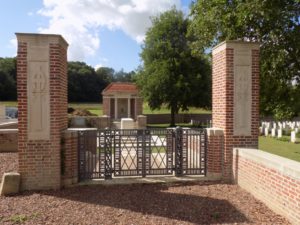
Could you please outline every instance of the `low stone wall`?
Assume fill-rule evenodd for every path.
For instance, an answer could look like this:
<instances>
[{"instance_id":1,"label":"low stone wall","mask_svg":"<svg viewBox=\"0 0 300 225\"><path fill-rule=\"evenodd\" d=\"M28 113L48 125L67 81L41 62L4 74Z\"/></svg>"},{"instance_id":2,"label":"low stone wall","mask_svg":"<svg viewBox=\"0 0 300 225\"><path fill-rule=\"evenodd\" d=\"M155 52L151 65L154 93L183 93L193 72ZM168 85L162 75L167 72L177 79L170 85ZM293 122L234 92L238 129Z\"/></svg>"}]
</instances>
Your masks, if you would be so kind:
<instances>
[{"instance_id":1,"label":"low stone wall","mask_svg":"<svg viewBox=\"0 0 300 225\"><path fill-rule=\"evenodd\" d=\"M176 123L190 123L192 119L193 120L198 121L202 123L207 123L212 119L211 114L177 114L175 118ZM150 124L165 124L170 123L170 114L145 114L143 115L147 116L147 123Z\"/></svg>"},{"instance_id":2,"label":"low stone wall","mask_svg":"<svg viewBox=\"0 0 300 225\"><path fill-rule=\"evenodd\" d=\"M17 152L18 150L18 146L17 148L18 142L18 129L0 129L0 153L7 152Z\"/></svg>"},{"instance_id":3,"label":"low stone wall","mask_svg":"<svg viewBox=\"0 0 300 225\"><path fill-rule=\"evenodd\" d=\"M258 150L252 149L234 149L233 160L233 179L237 184L249 192L264 203L275 212L284 216L294 224L300 224L300 163L295 161L284 158Z\"/></svg>"},{"instance_id":4,"label":"low stone wall","mask_svg":"<svg viewBox=\"0 0 300 225\"><path fill-rule=\"evenodd\" d=\"M2 121L0 124L0 130L3 129L18 129L18 124L17 120L10 121L6 120L7 121Z\"/></svg>"},{"instance_id":5,"label":"low stone wall","mask_svg":"<svg viewBox=\"0 0 300 225\"><path fill-rule=\"evenodd\" d=\"M91 127L100 129L104 129L108 127L110 127L110 117L106 116L79 116L75 116L73 117L69 117L69 127L72 128L82 128Z\"/></svg>"},{"instance_id":6,"label":"low stone wall","mask_svg":"<svg viewBox=\"0 0 300 225\"><path fill-rule=\"evenodd\" d=\"M78 131L76 130L71 130L67 129L63 134L62 139L62 150L61 148L62 154L61 153L62 161L62 169L61 167L62 175L62 186L69 186L78 182Z\"/></svg>"}]
</instances>

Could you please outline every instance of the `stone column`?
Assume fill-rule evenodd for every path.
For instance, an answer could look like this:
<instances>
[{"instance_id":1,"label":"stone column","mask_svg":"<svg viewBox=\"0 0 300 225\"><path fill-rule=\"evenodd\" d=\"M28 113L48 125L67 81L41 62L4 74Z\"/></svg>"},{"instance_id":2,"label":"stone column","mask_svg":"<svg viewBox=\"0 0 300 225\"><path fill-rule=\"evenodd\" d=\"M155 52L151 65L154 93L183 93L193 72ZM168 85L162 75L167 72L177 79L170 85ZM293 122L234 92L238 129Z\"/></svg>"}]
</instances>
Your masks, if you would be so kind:
<instances>
[{"instance_id":1,"label":"stone column","mask_svg":"<svg viewBox=\"0 0 300 225\"><path fill-rule=\"evenodd\" d=\"M127 105L128 109L127 111L128 117L129 119L131 117L130 113L131 115L131 107L130 102L130 98L128 98L128 105L127 103L128 107ZM133 117L133 119L134 119L134 118Z\"/></svg>"},{"instance_id":2,"label":"stone column","mask_svg":"<svg viewBox=\"0 0 300 225\"><path fill-rule=\"evenodd\" d=\"M103 96L103 102L102 106L103 114L104 115L110 116L111 114L110 110L111 108L110 103L111 105L111 99L105 96Z\"/></svg>"},{"instance_id":3,"label":"stone column","mask_svg":"<svg viewBox=\"0 0 300 225\"><path fill-rule=\"evenodd\" d=\"M59 35L35 34L17 33L18 44L17 67L18 117L18 127L19 131L18 138L19 166L19 171L21 175L21 186L22 190L43 189L57 189L61 187L61 154L62 132L67 129L68 124L67 113L67 42Z\"/></svg>"},{"instance_id":4,"label":"stone column","mask_svg":"<svg viewBox=\"0 0 300 225\"><path fill-rule=\"evenodd\" d=\"M232 173L232 167L233 147L258 148L259 108L259 44L250 42L230 41L226 41L216 46L212 51L213 59L212 88L212 115L213 127L223 129L224 133L224 148L223 155L224 177L230 180Z\"/></svg>"},{"instance_id":5,"label":"stone column","mask_svg":"<svg viewBox=\"0 0 300 225\"><path fill-rule=\"evenodd\" d=\"M118 103L117 105L118 101L118 98L115 98L115 102L114 100L115 106L114 108L115 112L115 119L118 119Z\"/></svg>"},{"instance_id":6,"label":"stone column","mask_svg":"<svg viewBox=\"0 0 300 225\"><path fill-rule=\"evenodd\" d=\"M143 98L139 97L138 96L135 100L135 117L137 118L138 115L142 115L143 113Z\"/></svg>"}]
</instances>

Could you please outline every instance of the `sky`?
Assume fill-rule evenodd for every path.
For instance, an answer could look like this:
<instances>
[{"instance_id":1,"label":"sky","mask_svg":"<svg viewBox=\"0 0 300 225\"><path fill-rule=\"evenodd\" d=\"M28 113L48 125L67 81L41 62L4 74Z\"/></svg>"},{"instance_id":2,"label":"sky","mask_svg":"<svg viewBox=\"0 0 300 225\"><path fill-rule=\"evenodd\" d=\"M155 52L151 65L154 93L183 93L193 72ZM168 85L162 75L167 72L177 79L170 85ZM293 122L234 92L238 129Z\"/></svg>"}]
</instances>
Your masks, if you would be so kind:
<instances>
[{"instance_id":1,"label":"sky","mask_svg":"<svg viewBox=\"0 0 300 225\"><path fill-rule=\"evenodd\" d=\"M68 55L68 61L82 61L95 68L104 66L111 67L117 71L122 69L127 72L134 70L141 64L139 55L147 29L151 26L151 17L170 9L174 5L179 9L183 10L185 14L188 14L190 5L193 0L6 0L1 3L0 14L0 57L12 57L16 56L17 43L15 33L42 33L61 34L69 44Z\"/></svg>"}]
</instances>

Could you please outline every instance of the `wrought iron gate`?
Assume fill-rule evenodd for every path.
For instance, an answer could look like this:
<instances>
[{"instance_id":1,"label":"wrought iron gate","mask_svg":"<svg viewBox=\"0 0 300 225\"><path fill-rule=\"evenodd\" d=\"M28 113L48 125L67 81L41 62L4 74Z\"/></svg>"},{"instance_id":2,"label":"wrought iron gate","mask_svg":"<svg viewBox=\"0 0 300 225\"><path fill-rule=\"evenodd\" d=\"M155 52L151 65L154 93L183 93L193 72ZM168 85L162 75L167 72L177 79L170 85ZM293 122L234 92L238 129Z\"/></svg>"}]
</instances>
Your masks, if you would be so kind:
<instances>
[{"instance_id":1,"label":"wrought iron gate","mask_svg":"<svg viewBox=\"0 0 300 225\"><path fill-rule=\"evenodd\" d=\"M79 180L94 179L109 179L113 177L128 176L141 176L143 177L151 175L174 175L178 176L187 175L206 175L206 146L207 138L204 129L187 129L177 128L175 129L151 129L141 130L137 129L127 130L93 130L79 131L78 145L79 155Z\"/></svg>"}]
</instances>

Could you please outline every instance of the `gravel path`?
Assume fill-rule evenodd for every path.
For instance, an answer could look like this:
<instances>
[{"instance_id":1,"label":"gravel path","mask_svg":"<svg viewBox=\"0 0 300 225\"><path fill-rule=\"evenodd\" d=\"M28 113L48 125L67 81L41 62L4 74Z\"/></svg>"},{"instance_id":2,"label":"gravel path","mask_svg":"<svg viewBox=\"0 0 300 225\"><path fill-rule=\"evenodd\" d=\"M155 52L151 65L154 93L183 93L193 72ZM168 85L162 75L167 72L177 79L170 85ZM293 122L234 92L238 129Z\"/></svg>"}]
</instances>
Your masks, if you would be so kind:
<instances>
[{"instance_id":1,"label":"gravel path","mask_svg":"<svg viewBox=\"0 0 300 225\"><path fill-rule=\"evenodd\" d=\"M0 183L2 179L2 177L4 172L16 172L18 169L18 153L0 153Z\"/></svg>"},{"instance_id":2,"label":"gravel path","mask_svg":"<svg viewBox=\"0 0 300 225\"><path fill-rule=\"evenodd\" d=\"M0 224L15 224L19 222L23 224L112 224L227 224L289 224L286 220L272 212L263 204L237 186L235 185L206 182L195 182L197 183L144 184L103 186L99 185L95 186L83 186L66 189L59 191L25 192L21 195L10 197L0 197Z\"/></svg>"}]
</instances>

